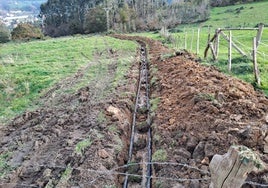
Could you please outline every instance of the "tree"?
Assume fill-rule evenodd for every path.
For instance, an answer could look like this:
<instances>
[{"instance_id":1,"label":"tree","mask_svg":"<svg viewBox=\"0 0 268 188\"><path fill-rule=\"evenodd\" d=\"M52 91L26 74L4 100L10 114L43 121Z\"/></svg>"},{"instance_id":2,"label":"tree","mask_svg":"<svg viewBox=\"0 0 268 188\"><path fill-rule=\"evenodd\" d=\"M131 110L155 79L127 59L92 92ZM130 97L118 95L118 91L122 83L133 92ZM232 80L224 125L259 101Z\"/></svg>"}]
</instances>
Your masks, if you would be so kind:
<instances>
[{"instance_id":1,"label":"tree","mask_svg":"<svg viewBox=\"0 0 268 188\"><path fill-rule=\"evenodd\" d=\"M83 33L102 32L107 30L107 22L108 20L109 26L112 30L121 31L151 30L159 29L164 25L167 27L171 27L181 23L186 23L199 22L208 19L209 13L209 6L210 0L70 0L48 0L46 3L41 5L41 14L44 18L44 32L51 36L58 36L79 33ZM109 18L107 21L104 8L109 9Z\"/></svg>"},{"instance_id":2,"label":"tree","mask_svg":"<svg viewBox=\"0 0 268 188\"><path fill-rule=\"evenodd\" d=\"M4 23L0 22L0 43L5 43L9 41L10 39L10 33L8 29L5 25Z\"/></svg>"},{"instance_id":3,"label":"tree","mask_svg":"<svg viewBox=\"0 0 268 188\"><path fill-rule=\"evenodd\" d=\"M106 18L106 14L104 10L100 7L95 7L97 8L90 9L87 13L85 18L84 27L85 33L90 33L103 32L107 30Z\"/></svg>"}]
</instances>

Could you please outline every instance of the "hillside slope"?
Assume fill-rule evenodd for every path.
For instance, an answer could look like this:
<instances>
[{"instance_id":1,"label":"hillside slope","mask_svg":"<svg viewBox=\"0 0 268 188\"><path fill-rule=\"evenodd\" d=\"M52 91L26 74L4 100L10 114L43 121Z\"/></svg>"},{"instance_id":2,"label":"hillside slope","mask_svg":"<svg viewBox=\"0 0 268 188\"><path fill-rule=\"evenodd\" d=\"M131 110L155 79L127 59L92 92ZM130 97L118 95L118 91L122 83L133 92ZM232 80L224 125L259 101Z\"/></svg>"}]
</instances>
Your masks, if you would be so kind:
<instances>
[{"instance_id":1,"label":"hillside slope","mask_svg":"<svg viewBox=\"0 0 268 188\"><path fill-rule=\"evenodd\" d=\"M145 38L137 37L115 36L122 39L144 41L150 49L148 53L150 59L151 101L158 99L158 106L153 113L152 127L153 131L153 160L162 164L153 164L153 187L208 187L210 175L208 165L213 155L226 153L231 145L241 144L247 146L259 154L263 162L268 163L267 151L268 123L268 99L263 95L255 91L251 85L223 74L211 67L206 67L199 64L192 55L185 52L179 53L170 57L173 52L165 47L161 43ZM0 180L0 185L15 187L108 187L121 187L124 181L124 175L128 153L129 138L138 72L138 58L124 77L124 82L104 99L97 101L101 91L109 86L111 79L117 70L116 63L109 66L108 74L100 76L94 84L90 84L71 95L65 94L56 96L50 95L45 96L46 106L31 112L27 112L16 118L6 127L1 127L0 134L1 139L0 148L1 158L9 161L3 165L5 169L9 169L8 174ZM245 187L251 187L252 182L268 185L268 177L267 170L257 174L250 174ZM83 76L82 71L70 80L70 84L62 83L61 87L66 87L75 82ZM136 164L137 168L132 169L133 173L144 164ZM140 183L139 179L132 178L133 183ZM159 157L158 153L163 153Z\"/></svg>"}]
</instances>

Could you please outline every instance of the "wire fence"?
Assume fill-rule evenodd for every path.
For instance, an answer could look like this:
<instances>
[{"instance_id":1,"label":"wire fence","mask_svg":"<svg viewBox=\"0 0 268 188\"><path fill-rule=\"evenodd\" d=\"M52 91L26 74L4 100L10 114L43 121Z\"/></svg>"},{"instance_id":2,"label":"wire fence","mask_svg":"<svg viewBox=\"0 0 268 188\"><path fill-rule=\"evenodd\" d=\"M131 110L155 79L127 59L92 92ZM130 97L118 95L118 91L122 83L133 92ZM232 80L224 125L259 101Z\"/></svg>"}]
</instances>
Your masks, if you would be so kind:
<instances>
[{"instance_id":1,"label":"wire fence","mask_svg":"<svg viewBox=\"0 0 268 188\"><path fill-rule=\"evenodd\" d=\"M212 33L210 28L208 28L202 27L204 28L192 29L186 29L184 28L181 33L169 33L167 29L162 29L160 33L162 37L166 38L167 42L169 42L171 46L172 47L178 50L183 49L185 49L190 52L193 53L197 54L199 56L203 56L204 50L206 46L209 39L215 33ZM252 46L253 37L255 36L256 30L254 30L250 33L248 33L248 32L244 34L240 32L241 33L234 34L232 37L234 43L236 44L247 53L248 57L252 57L253 44ZM268 51L267 46L268 48L268 42L265 38L258 41L259 45L257 53L262 56L263 60L263 61L267 61ZM227 50L228 46L228 44L225 40L220 43L221 47L225 48L224 50L219 53L223 55L228 54ZM235 54L239 54L240 53L234 51L233 53ZM268 30L265 30L266 33Z\"/></svg>"},{"instance_id":2,"label":"wire fence","mask_svg":"<svg viewBox=\"0 0 268 188\"><path fill-rule=\"evenodd\" d=\"M184 163L164 162L155 162L147 163L149 162L145 162L141 163L132 163L114 168L110 170L104 170L86 169L78 167L77 168L68 166L52 165L39 165L29 166L29 169L36 169L36 167L39 167L53 169L60 169L64 170L68 168L70 170L74 171L74 170L87 172L99 174L98 175L105 178L107 175L111 175L118 176L116 175L129 176L143 178L148 178L156 180L167 181L171 181L183 183L184 182L198 181L210 183L208 182L212 179L208 176L210 176L210 172L205 170L200 169L194 166L189 165ZM194 170L199 172L202 173L208 177L204 178L177 178L171 177L153 176L155 175L150 176L131 173L120 172L129 167L139 165L149 165L147 164L158 165L179 166ZM39 186L21 183L0 183L0 186L10 185L19 186L38 188ZM245 181L244 184L246 184L261 187L268 187L268 184L261 183L250 181ZM88 182L88 185L92 185L95 181L98 181L95 179L90 182Z\"/></svg>"}]
</instances>

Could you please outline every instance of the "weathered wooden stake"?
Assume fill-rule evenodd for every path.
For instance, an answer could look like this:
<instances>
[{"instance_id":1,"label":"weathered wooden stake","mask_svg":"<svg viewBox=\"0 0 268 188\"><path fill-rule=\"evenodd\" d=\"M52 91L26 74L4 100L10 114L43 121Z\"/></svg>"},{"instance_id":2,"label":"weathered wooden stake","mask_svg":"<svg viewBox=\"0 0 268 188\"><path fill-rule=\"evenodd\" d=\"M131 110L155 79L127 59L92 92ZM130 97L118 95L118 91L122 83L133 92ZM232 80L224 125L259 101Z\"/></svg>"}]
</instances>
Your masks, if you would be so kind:
<instances>
[{"instance_id":1,"label":"weathered wooden stake","mask_svg":"<svg viewBox=\"0 0 268 188\"><path fill-rule=\"evenodd\" d=\"M193 44L194 34L194 30L192 30L191 42L190 47L191 52L192 52Z\"/></svg>"},{"instance_id":2,"label":"weathered wooden stake","mask_svg":"<svg viewBox=\"0 0 268 188\"><path fill-rule=\"evenodd\" d=\"M213 60L215 61L216 60L216 56L214 47L212 42L209 43L209 44L211 51L211 52L213 56Z\"/></svg>"},{"instance_id":3,"label":"weathered wooden stake","mask_svg":"<svg viewBox=\"0 0 268 188\"><path fill-rule=\"evenodd\" d=\"M208 57L207 56L208 51L210 47L210 43L214 41L217 36L218 34L219 36L219 33L215 33L213 37L210 39L210 33L208 36L208 40L207 47L205 49L204 54L204 58Z\"/></svg>"},{"instance_id":4,"label":"weathered wooden stake","mask_svg":"<svg viewBox=\"0 0 268 188\"><path fill-rule=\"evenodd\" d=\"M214 42L214 46L216 58L216 61L218 59L219 49L219 44L220 40L219 42L220 38L219 36L220 28L219 28L217 29L216 29L215 33L216 37Z\"/></svg>"},{"instance_id":5,"label":"weathered wooden stake","mask_svg":"<svg viewBox=\"0 0 268 188\"><path fill-rule=\"evenodd\" d=\"M185 41L184 48L185 49L187 49L187 32L185 32L185 39L184 43Z\"/></svg>"},{"instance_id":6,"label":"weathered wooden stake","mask_svg":"<svg viewBox=\"0 0 268 188\"><path fill-rule=\"evenodd\" d=\"M232 33L233 32L229 31L229 41L228 56L228 71L231 72L232 60Z\"/></svg>"},{"instance_id":7,"label":"weathered wooden stake","mask_svg":"<svg viewBox=\"0 0 268 188\"><path fill-rule=\"evenodd\" d=\"M198 28L197 33L197 41L196 46L197 44L196 50L196 54L199 54L200 40L200 28Z\"/></svg>"},{"instance_id":8,"label":"weathered wooden stake","mask_svg":"<svg viewBox=\"0 0 268 188\"><path fill-rule=\"evenodd\" d=\"M255 79L258 86L260 86L261 82L259 72L257 61L257 39L255 36L253 39L253 59L254 73Z\"/></svg>"},{"instance_id":9,"label":"weathered wooden stake","mask_svg":"<svg viewBox=\"0 0 268 188\"><path fill-rule=\"evenodd\" d=\"M259 26L256 38L256 48L258 48L261 38L263 32L264 24L262 23L260 23Z\"/></svg>"},{"instance_id":10,"label":"weathered wooden stake","mask_svg":"<svg viewBox=\"0 0 268 188\"><path fill-rule=\"evenodd\" d=\"M209 188L240 188L244 183L246 179L248 174L253 171L259 171L267 167L265 165L260 159L253 151L248 148L244 146L232 146L225 155L214 155L209 166L211 173L211 183Z\"/></svg>"}]
</instances>

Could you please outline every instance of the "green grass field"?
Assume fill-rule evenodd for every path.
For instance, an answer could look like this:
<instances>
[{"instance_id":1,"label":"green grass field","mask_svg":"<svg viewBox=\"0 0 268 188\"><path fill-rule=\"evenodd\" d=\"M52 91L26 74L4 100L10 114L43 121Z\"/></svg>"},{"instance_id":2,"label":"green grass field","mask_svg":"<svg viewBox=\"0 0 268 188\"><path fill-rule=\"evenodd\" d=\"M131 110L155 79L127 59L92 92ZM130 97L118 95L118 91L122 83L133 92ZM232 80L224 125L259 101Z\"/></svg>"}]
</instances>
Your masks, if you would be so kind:
<instances>
[{"instance_id":1,"label":"green grass field","mask_svg":"<svg viewBox=\"0 0 268 188\"><path fill-rule=\"evenodd\" d=\"M77 36L75 37L66 37L41 41L35 41L24 43L9 43L0 45L0 123L4 123L11 118L27 109L37 107L33 104L38 104L38 98L44 94L54 85L60 81L75 74L80 69L90 62L101 62L103 66L102 69L105 70L108 64L111 60L106 51L110 48L117 52L120 58L118 59L119 65L122 64L122 67L118 66L118 70L120 70L115 78L118 80L124 73L126 65L125 64L130 62L131 57L134 58L136 51L136 44L128 41L123 41L108 37L96 36L89 37L87 36ZM99 66L95 65L90 68L84 79L92 79L98 72ZM76 87L73 91L85 86L88 82L84 81L75 86Z\"/></svg>"},{"instance_id":2,"label":"green grass field","mask_svg":"<svg viewBox=\"0 0 268 188\"><path fill-rule=\"evenodd\" d=\"M210 17L206 22L191 24L182 24L173 29L170 29L169 32L173 38L165 38L161 36L159 32L143 33L139 34L151 38L159 40L170 47L174 48L178 50L186 48L189 51L196 54L203 59L204 64L217 66L221 71L227 73L254 84L253 65L251 59L244 59L237 51L233 49L232 54L233 64L231 73L227 70L228 58L228 42L223 39L223 37L220 37L220 49L218 62L211 61L212 57L210 50L207 60L204 59L204 52L207 45L209 32L211 37L213 36L217 28L254 28L260 23L268 24L268 13L266 10L268 6L268 0L264 1L255 3L243 4L232 6L212 8ZM268 29L264 27L261 42L258 48L258 60L261 77L261 85L260 87L268 96ZM233 41L250 56L253 47L253 39L256 35L258 31L241 31L232 31ZM197 36L198 28L200 28L200 35L199 48L197 48ZM230 35L227 30L225 34Z\"/></svg>"},{"instance_id":3,"label":"green grass field","mask_svg":"<svg viewBox=\"0 0 268 188\"><path fill-rule=\"evenodd\" d=\"M211 11L211 15L208 21L205 22L204 25L209 25L214 28L237 27L254 27L259 23L261 23L268 24L268 12L267 14L268 1L266 0L262 0L264 1L254 3L242 4L233 6L221 7L213 8Z\"/></svg>"}]
</instances>

